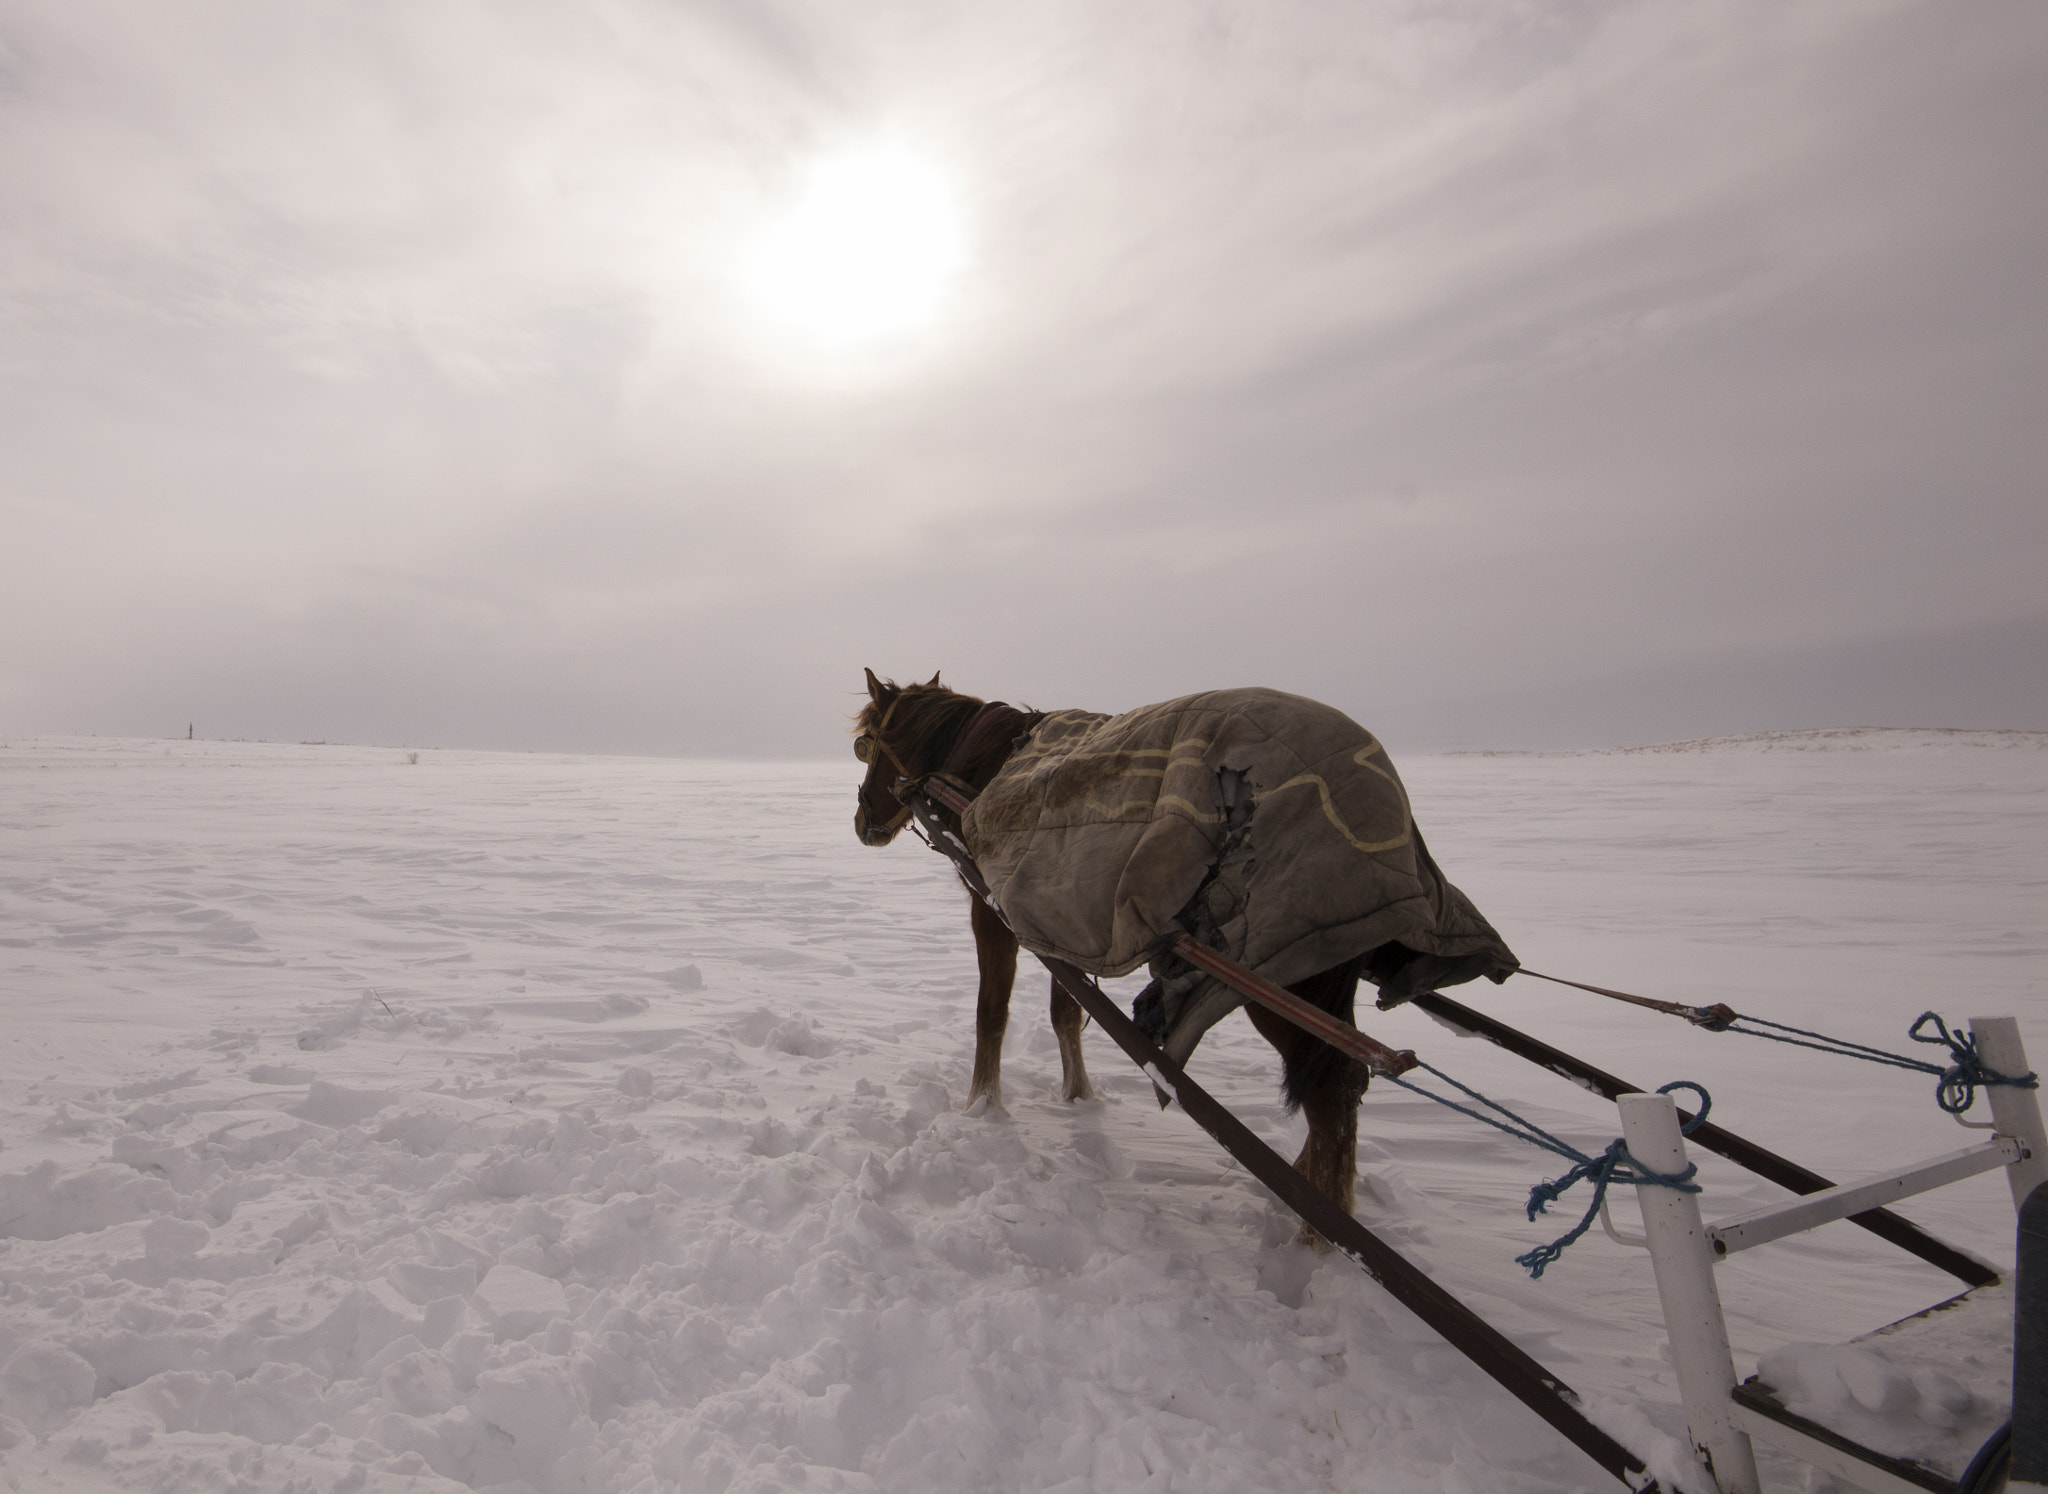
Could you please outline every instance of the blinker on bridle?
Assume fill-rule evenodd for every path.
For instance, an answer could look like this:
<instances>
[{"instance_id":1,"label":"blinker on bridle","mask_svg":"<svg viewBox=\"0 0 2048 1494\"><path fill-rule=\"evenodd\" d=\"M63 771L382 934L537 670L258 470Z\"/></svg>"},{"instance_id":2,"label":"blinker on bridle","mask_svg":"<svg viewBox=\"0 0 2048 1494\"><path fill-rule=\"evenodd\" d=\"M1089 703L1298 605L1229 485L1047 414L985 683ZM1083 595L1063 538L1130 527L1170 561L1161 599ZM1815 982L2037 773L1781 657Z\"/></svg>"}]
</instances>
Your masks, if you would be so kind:
<instances>
[{"instance_id":1,"label":"blinker on bridle","mask_svg":"<svg viewBox=\"0 0 2048 1494\"><path fill-rule=\"evenodd\" d=\"M873 729L856 737L854 744L855 757L863 763L872 765L877 748L891 761L905 777L914 777L909 768L880 735L887 726L895 708L903 698L900 692L890 703Z\"/></svg>"}]
</instances>

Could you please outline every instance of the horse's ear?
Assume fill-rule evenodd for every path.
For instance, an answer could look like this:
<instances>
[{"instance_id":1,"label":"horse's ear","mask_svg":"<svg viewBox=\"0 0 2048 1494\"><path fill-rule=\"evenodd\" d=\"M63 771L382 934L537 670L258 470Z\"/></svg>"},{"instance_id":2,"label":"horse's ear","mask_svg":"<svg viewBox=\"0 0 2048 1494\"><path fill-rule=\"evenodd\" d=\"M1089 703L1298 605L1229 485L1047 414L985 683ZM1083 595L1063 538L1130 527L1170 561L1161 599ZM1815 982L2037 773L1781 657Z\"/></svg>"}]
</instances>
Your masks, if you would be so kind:
<instances>
[{"instance_id":1,"label":"horse's ear","mask_svg":"<svg viewBox=\"0 0 2048 1494\"><path fill-rule=\"evenodd\" d=\"M883 694L883 683L870 668L865 668L867 688L872 700L879 702Z\"/></svg>"},{"instance_id":2,"label":"horse's ear","mask_svg":"<svg viewBox=\"0 0 2048 1494\"><path fill-rule=\"evenodd\" d=\"M940 673L935 671L935 673L931 680L927 683L927 688L937 687L940 683Z\"/></svg>"}]
</instances>

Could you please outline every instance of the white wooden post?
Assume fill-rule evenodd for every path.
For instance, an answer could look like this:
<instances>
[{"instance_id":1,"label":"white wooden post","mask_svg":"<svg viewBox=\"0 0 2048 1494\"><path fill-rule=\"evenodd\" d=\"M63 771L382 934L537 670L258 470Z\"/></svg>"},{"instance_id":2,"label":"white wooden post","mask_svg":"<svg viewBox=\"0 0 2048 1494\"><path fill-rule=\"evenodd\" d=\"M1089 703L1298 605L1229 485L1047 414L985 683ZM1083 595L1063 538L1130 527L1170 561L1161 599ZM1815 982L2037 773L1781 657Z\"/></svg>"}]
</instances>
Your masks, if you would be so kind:
<instances>
[{"instance_id":1,"label":"white wooden post","mask_svg":"<svg viewBox=\"0 0 2048 1494\"><path fill-rule=\"evenodd\" d=\"M1692 1444L1711 1470L1723 1494L1762 1494L1750 1438L1734 1425L1730 1395L1736 1383L1730 1346L1713 1270L1715 1259L1695 1194L1646 1182L1636 1188ZM1647 1168L1666 1176L1684 1172L1688 1162L1674 1103L1669 1095L1630 1093L1617 1101L1629 1153Z\"/></svg>"},{"instance_id":2,"label":"white wooden post","mask_svg":"<svg viewBox=\"0 0 2048 1494\"><path fill-rule=\"evenodd\" d=\"M2037 1091L2006 1085L1990 1085L1979 1091L1988 1098L1998 1134L2014 1137L2033 1152L2032 1158L2009 1166L2007 1172L2016 1210L2023 1206L2032 1189L2048 1179L2048 1133L2044 1127ZM1974 1017L1969 1021L1983 1065L1996 1073L2017 1076L2030 1072L2015 1017Z\"/></svg>"}]
</instances>

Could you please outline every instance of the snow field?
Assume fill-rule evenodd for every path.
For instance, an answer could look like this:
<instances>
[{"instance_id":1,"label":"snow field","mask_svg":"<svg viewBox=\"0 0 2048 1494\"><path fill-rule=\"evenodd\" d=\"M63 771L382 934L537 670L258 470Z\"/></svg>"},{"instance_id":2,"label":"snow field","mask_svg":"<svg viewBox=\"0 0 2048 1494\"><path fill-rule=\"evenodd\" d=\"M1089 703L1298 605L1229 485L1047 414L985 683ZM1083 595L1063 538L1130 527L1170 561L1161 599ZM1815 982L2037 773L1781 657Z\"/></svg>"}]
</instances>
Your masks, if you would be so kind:
<instances>
[{"instance_id":1,"label":"snow field","mask_svg":"<svg viewBox=\"0 0 2048 1494\"><path fill-rule=\"evenodd\" d=\"M0 1478L16 1489L446 1490L1147 1489L1564 1490L1611 1484L1346 1263L1296 1246L1291 1221L1097 1034L1086 1039L1102 1103L1062 1106L1041 977L1022 975L1005 1066L1009 1115L959 1114L972 1038L972 940L947 868L912 843L872 852L850 835L855 766L676 763L276 745L51 739L0 744L0 967L10 1031L0 1068ZM2048 756L2033 737L1882 734L1827 743L1719 743L1694 754L1399 758L1434 852L1533 968L1812 1024L1896 1048L1917 1012L2018 1012L2038 1050ZM1360 1214L1565 1377L1645 1450L1670 1455L1676 1405L1645 1260L1595 1234L1533 1284L1510 1261L1577 1217L1521 1218L1520 1200L1550 1160L1391 1087L1365 1101ZM1458 994L1642 1084L1697 1077L1714 1091L1722 1121L1837 1177L1956 1144L1914 1076L1832 1067L1521 981ZM1843 1338L1947 1296L1946 1278L1843 1226L1731 1261L1722 1280L1744 1372L1787 1340ZM1591 1150L1615 1133L1611 1107L1405 1010L1360 1019ZM1192 1071L1290 1156L1301 1130L1278 1109L1272 1053L1235 1020L1205 1041ZM1994 1177L1906 1211L1992 1258L2010 1258L2011 1209ZM1767 1200L1775 1191L1707 1158L1711 1216ZM1929 1425L1970 1409L1932 1380Z\"/></svg>"}]
</instances>

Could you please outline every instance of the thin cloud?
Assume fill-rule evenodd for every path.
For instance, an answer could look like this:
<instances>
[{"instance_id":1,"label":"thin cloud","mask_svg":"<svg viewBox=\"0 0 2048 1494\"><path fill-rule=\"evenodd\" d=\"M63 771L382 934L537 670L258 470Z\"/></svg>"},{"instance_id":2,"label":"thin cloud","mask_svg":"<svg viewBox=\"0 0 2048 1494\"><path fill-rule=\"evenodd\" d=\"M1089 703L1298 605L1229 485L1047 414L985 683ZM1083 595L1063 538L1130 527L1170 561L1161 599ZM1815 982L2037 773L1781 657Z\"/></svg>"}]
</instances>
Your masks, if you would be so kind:
<instances>
[{"instance_id":1,"label":"thin cloud","mask_svg":"<svg viewBox=\"0 0 2048 1494\"><path fill-rule=\"evenodd\" d=\"M1567 696L1589 732L1633 734L1671 717L1640 681L1713 677L1718 730L1782 724L1805 679L1817 710L1848 709L1829 679L1852 677L1865 719L2013 718L1997 669L1960 694L1938 638L2030 636L2048 543L2038 391L2048 327L2034 284L2048 234L2030 143L2042 138L2048 25L2037 6L1783 5L864 7L614 4L596 8L225 3L141 11L9 0L0 15L0 726L150 731L202 709L237 733L682 751L838 751L840 692L864 663L1054 702L1129 704L1210 683L1264 681L1339 697L1410 740L1554 738ZM878 146L911 150L958 195L964 257L932 327L825 355L767 324L748 294L749 258L823 158Z\"/></svg>"}]
</instances>

